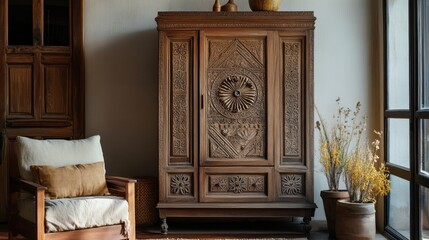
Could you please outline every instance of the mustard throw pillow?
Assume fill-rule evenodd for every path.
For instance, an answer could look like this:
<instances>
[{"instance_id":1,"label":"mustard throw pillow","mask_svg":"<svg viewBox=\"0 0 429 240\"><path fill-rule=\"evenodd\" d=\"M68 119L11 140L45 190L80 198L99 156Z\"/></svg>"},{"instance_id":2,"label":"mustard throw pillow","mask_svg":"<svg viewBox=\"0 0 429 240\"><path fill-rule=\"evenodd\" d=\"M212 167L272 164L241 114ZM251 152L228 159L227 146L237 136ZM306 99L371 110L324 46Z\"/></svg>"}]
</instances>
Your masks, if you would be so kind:
<instances>
[{"instance_id":1,"label":"mustard throw pillow","mask_svg":"<svg viewBox=\"0 0 429 240\"><path fill-rule=\"evenodd\" d=\"M31 170L36 182L48 188L48 189L45 193L45 197L53 199L58 198L76 197L83 196L107 195L109 194L106 183L105 177L104 162L96 162L98 163L70 165L62 167L46 166L31 166Z\"/></svg>"}]
</instances>

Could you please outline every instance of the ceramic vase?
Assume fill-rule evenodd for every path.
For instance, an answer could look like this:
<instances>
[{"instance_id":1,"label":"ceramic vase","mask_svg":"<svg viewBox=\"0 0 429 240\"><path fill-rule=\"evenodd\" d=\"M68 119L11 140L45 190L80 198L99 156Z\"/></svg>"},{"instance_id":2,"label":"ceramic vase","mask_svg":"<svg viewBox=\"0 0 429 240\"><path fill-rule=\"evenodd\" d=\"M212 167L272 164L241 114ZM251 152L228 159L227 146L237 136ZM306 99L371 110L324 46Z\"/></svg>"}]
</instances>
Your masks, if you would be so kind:
<instances>
[{"instance_id":1,"label":"ceramic vase","mask_svg":"<svg viewBox=\"0 0 429 240\"><path fill-rule=\"evenodd\" d=\"M219 12L221 11L221 7L220 0L215 0L215 2L213 6L213 12Z\"/></svg>"},{"instance_id":2,"label":"ceramic vase","mask_svg":"<svg viewBox=\"0 0 429 240\"><path fill-rule=\"evenodd\" d=\"M249 5L252 11L277 11L279 7L280 3L281 0L249 0Z\"/></svg>"},{"instance_id":3,"label":"ceramic vase","mask_svg":"<svg viewBox=\"0 0 429 240\"><path fill-rule=\"evenodd\" d=\"M234 1L235 0L229 0L226 4L221 7L221 11L232 12L234 12L238 10L237 6Z\"/></svg>"},{"instance_id":4,"label":"ceramic vase","mask_svg":"<svg viewBox=\"0 0 429 240\"><path fill-rule=\"evenodd\" d=\"M336 240L348 240L352 239L371 240L375 239L376 230L375 215L375 210L374 203L352 203L347 200L338 200L336 208L337 213L336 216L336 225L335 229L336 233Z\"/></svg>"},{"instance_id":5,"label":"ceramic vase","mask_svg":"<svg viewBox=\"0 0 429 240\"><path fill-rule=\"evenodd\" d=\"M349 199L349 195L347 190L337 190L339 191L323 190L325 191L321 191L320 195L323 201L324 208L325 214L327 221L328 230L330 238L331 237L335 237L336 212L336 207L338 199L339 200L345 200Z\"/></svg>"}]
</instances>

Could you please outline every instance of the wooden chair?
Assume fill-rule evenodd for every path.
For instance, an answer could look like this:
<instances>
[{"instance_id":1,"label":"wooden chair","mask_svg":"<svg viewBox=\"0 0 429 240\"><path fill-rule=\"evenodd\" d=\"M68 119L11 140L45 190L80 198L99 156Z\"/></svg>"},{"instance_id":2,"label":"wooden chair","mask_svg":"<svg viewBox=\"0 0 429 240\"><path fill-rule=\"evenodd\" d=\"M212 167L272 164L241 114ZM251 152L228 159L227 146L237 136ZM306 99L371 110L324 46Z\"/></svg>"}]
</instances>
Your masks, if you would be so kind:
<instances>
[{"instance_id":1,"label":"wooden chair","mask_svg":"<svg viewBox=\"0 0 429 240\"><path fill-rule=\"evenodd\" d=\"M124 225L120 223L112 225L94 227L88 228L54 232L46 232L45 219L45 194L48 188L34 182L21 178L11 177L10 182L9 226L9 239L15 239L18 233L28 239L47 240L58 240L99 239L126 239L135 240L135 184L136 180L120 177L116 177L106 176L106 183L110 194L114 196L122 196L128 203L128 208L129 224L130 228L127 235L124 232ZM21 195L28 193L32 195L35 201L35 221L30 221L19 214L19 206L18 201ZM18 163L20 163L20 156L18 156ZM17 149L18 155L21 150ZM60 168L62 164L57 164ZM99 145L99 136L97 140ZM78 159L82 156L76 156ZM33 140L36 141L44 141L42 140Z\"/></svg>"}]
</instances>

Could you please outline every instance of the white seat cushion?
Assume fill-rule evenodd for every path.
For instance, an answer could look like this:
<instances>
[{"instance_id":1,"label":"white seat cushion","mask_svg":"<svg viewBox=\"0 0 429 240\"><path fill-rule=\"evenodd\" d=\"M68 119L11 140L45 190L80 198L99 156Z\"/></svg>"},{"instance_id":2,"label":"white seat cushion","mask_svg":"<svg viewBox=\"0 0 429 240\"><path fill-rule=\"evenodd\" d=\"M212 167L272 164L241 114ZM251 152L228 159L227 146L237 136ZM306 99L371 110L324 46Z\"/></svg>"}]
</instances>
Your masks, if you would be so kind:
<instances>
[{"instance_id":1,"label":"white seat cushion","mask_svg":"<svg viewBox=\"0 0 429 240\"><path fill-rule=\"evenodd\" d=\"M45 232L56 232L95 227L118 224L123 224L124 233L128 233L130 227L128 217L128 203L124 198L113 196L99 196L95 197L80 197L74 198L52 199L45 201ZM19 203L20 207L19 215L28 221L35 222L35 202L34 198L21 199Z\"/></svg>"}]
</instances>

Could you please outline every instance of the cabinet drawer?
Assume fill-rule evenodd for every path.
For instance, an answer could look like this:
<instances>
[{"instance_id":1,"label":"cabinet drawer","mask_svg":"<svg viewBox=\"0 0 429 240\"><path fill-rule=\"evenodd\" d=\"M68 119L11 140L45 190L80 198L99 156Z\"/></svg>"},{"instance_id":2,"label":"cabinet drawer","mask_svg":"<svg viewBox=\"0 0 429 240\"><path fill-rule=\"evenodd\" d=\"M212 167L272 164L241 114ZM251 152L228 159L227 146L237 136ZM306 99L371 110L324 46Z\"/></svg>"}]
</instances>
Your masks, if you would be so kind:
<instances>
[{"instance_id":1,"label":"cabinet drawer","mask_svg":"<svg viewBox=\"0 0 429 240\"><path fill-rule=\"evenodd\" d=\"M273 198L273 173L273 167L202 167L200 177L200 189L201 187L200 198L200 202L271 202Z\"/></svg>"}]
</instances>

